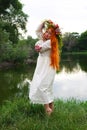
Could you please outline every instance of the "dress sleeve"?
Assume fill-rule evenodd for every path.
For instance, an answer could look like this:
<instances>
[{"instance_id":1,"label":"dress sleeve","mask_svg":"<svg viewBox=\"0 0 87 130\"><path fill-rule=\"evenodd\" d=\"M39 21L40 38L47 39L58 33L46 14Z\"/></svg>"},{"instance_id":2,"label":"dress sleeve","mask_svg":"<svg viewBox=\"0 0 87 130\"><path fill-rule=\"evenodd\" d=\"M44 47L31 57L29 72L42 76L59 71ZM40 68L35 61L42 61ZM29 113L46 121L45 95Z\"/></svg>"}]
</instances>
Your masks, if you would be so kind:
<instances>
[{"instance_id":1,"label":"dress sleeve","mask_svg":"<svg viewBox=\"0 0 87 130\"><path fill-rule=\"evenodd\" d=\"M35 46L38 46L36 45L41 46L42 40L38 40L35 44Z\"/></svg>"},{"instance_id":2,"label":"dress sleeve","mask_svg":"<svg viewBox=\"0 0 87 130\"><path fill-rule=\"evenodd\" d=\"M36 34L39 39L42 39L43 32L42 34L43 23L41 23L38 27L36 31Z\"/></svg>"},{"instance_id":3,"label":"dress sleeve","mask_svg":"<svg viewBox=\"0 0 87 130\"><path fill-rule=\"evenodd\" d=\"M41 49L40 52L43 53L43 52L48 50L51 49L51 45L50 40L45 41L41 46L40 45Z\"/></svg>"}]
</instances>

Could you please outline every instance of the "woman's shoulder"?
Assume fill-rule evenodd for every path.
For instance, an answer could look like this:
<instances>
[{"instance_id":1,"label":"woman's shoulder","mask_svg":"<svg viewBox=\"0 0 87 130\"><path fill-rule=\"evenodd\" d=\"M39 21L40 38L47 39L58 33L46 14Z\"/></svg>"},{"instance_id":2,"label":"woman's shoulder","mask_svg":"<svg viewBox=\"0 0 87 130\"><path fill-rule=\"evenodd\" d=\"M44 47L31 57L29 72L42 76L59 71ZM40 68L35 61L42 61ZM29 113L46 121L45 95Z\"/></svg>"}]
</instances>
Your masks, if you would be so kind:
<instances>
[{"instance_id":1,"label":"woman's shoulder","mask_svg":"<svg viewBox=\"0 0 87 130\"><path fill-rule=\"evenodd\" d=\"M38 45L42 43L43 41L42 40L38 40L35 45L37 45L38 43Z\"/></svg>"},{"instance_id":2,"label":"woman's shoulder","mask_svg":"<svg viewBox=\"0 0 87 130\"><path fill-rule=\"evenodd\" d=\"M49 39L44 42L49 44L50 42L51 44L51 40Z\"/></svg>"}]
</instances>

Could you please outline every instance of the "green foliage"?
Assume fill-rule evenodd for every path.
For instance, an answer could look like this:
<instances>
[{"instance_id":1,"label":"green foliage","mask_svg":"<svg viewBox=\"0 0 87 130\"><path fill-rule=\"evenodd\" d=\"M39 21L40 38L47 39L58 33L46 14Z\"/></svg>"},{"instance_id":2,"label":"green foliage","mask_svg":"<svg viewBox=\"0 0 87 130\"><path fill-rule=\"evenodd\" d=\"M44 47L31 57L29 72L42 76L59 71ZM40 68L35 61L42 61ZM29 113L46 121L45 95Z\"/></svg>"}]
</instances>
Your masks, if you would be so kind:
<instances>
[{"instance_id":1,"label":"green foliage","mask_svg":"<svg viewBox=\"0 0 87 130\"><path fill-rule=\"evenodd\" d=\"M1 53L2 51L0 59L2 61L7 61L16 63L17 62L24 62L24 60L28 57L28 53L27 46L25 49L25 45L18 44L15 46L14 46L10 43L3 43L5 44L1 45Z\"/></svg>"},{"instance_id":2,"label":"green foliage","mask_svg":"<svg viewBox=\"0 0 87 130\"><path fill-rule=\"evenodd\" d=\"M1 29L0 34L1 34L0 37L1 41L0 46L0 52L1 58L0 56L0 61L7 61L16 63L21 62L23 62L27 60L28 59L30 59L35 60L38 54L37 53L34 49L34 46L37 40L38 39L34 39L30 36L25 40L26 39L20 40L19 40L18 44L13 45L12 42L11 43L8 39L9 36L7 32L5 30L4 33Z\"/></svg>"},{"instance_id":3,"label":"green foliage","mask_svg":"<svg viewBox=\"0 0 87 130\"><path fill-rule=\"evenodd\" d=\"M70 51L75 50L73 49L77 46L79 35L77 32L70 33L68 32L63 35L63 40L64 46L63 47L63 51Z\"/></svg>"},{"instance_id":4,"label":"green foliage","mask_svg":"<svg viewBox=\"0 0 87 130\"><path fill-rule=\"evenodd\" d=\"M15 62L23 62L28 56L28 50L27 52L26 48L23 48L25 47L19 45L18 47L17 45L14 49L12 54L13 54L12 60Z\"/></svg>"},{"instance_id":5,"label":"green foliage","mask_svg":"<svg viewBox=\"0 0 87 130\"><path fill-rule=\"evenodd\" d=\"M75 32L71 33L65 33L63 36L63 41L64 45L63 48L63 52L67 52L66 51L70 52L74 51L72 52L79 51L77 52L81 51L79 52L84 51L86 51L87 49L87 44L86 46L87 42L87 31L84 32L79 35L79 34Z\"/></svg>"},{"instance_id":6,"label":"green foliage","mask_svg":"<svg viewBox=\"0 0 87 130\"><path fill-rule=\"evenodd\" d=\"M1 45L1 50L0 48L1 52L1 55L0 60L3 61L1 60L5 61L5 60L9 61L11 58L11 54L13 50L13 49L12 45L8 43L5 43Z\"/></svg>"},{"instance_id":7,"label":"green foliage","mask_svg":"<svg viewBox=\"0 0 87 130\"><path fill-rule=\"evenodd\" d=\"M62 35L58 35L57 38L58 36L58 42L59 40L58 44L59 42L59 48L60 54L61 56L63 46Z\"/></svg>"},{"instance_id":8,"label":"green foliage","mask_svg":"<svg viewBox=\"0 0 87 130\"><path fill-rule=\"evenodd\" d=\"M3 30L4 23L0 20L0 45L8 42L9 40L9 33L5 30Z\"/></svg>"},{"instance_id":9,"label":"green foliage","mask_svg":"<svg viewBox=\"0 0 87 130\"><path fill-rule=\"evenodd\" d=\"M4 1L6 0L0 0L0 19L3 24L2 29L3 30L4 30L9 33L9 40L13 42L11 43L17 43L19 38L20 32L19 34L19 29L26 31L26 27L27 17L28 17L22 10L23 5L18 1L20 0L14 0L16 1L12 0L7 0L7 2Z\"/></svg>"},{"instance_id":10,"label":"green foliage","mask_svg":"<svg viewBox=\"0 0 87 130\"><path fill-rule=\"evenodd\" d=\"M79 50L87 50L87 31L86 31L82 33L81 34L79 38L79 42L78 46Z\"/></svg>"},{"instance_id":11,"label":"green foliage","mask_svg":"<svg viewBox=\"0 0 87 130\"><path fill-rule=\"evenodd\" d=\"M30 103L29 99L25 98L16 98L12 101L8 101L1 107L0 108L0 130L17 130L15 129L22 130L42 130L86 130L87 126L87 117L86 119L87 111L87 102L75 101L77 100L71 99L66 101L60 100L55 100L54 105L54 112L50 117L45 114L44 107L41 105L36 104L36 105Z\"/></svg>"},{"instance_id":12,"label":"green foliage","mask_svg":"<svg viewBox=\"0 0 87 130\"><path fill-rule=\"evenodd\" d=\"M8 42L9 40L9 35L5 30L3 31L0 27L0 47L1 49L1 45Z\"/></svg>"},{"instance_id":13,"label":"green foliage","mask_svg":"<svg viewBox=\"0 0 87 130\"><path fill-rule=\"evenodd\" d=\"M34 47L35 49L35 43L36 43L38 39L34 39L30 36L28 36L26 42L28 44L29 48L29 58L36 59L36 58L38 55L39 54L35 51Z\"/></svg>"}]
</instances>

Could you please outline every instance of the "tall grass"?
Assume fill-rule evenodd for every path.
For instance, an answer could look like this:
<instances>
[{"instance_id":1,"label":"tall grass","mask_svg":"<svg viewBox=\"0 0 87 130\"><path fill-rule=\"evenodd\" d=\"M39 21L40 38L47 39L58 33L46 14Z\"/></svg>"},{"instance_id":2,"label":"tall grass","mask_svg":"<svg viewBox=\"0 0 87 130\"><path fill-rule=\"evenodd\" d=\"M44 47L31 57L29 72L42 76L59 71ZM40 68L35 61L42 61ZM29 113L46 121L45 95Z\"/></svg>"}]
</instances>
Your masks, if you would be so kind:
<instances>
[{"instance_id":1,"label":"tall grass","mask_svg":"<svg viewBox=\"0 0 87 130\"><path fill-rule=\"evenodd\" d=\"M24 98L20 97L22 98L17 98L12 101L6 101L0 108L0 130L87 130L87 103L86 101L84 102L73 100L75 99L64 101L59 99L54 101L54 105L55 107L54 111L51 116L47 116L45 113L43 105L39 105L37 104L35 105L30 103L30 101L26 98Z\"/></svg>"}]
</instances>

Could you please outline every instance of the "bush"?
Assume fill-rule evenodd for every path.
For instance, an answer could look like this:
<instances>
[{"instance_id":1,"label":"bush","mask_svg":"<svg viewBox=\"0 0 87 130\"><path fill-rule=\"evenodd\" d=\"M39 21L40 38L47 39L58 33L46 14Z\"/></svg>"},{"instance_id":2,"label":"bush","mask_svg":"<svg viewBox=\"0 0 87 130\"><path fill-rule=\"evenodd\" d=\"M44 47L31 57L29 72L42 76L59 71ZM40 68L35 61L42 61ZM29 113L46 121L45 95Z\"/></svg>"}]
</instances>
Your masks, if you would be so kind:
<instances>
[{"instance_id":1,"label":"bush","mask_svg":"<svg viewBox=\"0 0 87 130\"><path fill-rule=\"evenodd\" d=\"M3 43L5 44L1 45L1 49L0 50L2 53L1 54L0 61L4 61L15 62L24 62L24 61L28 56L28 51L27 47L24 46L26 45L20 46L22 45L16 45L14 46L10 43Z\"/></svg>"}]
</instances>

